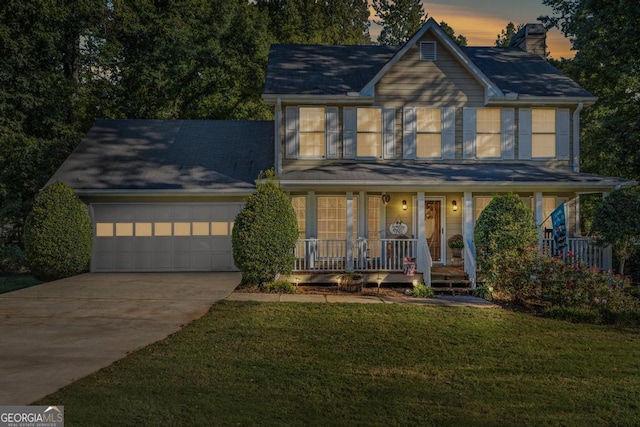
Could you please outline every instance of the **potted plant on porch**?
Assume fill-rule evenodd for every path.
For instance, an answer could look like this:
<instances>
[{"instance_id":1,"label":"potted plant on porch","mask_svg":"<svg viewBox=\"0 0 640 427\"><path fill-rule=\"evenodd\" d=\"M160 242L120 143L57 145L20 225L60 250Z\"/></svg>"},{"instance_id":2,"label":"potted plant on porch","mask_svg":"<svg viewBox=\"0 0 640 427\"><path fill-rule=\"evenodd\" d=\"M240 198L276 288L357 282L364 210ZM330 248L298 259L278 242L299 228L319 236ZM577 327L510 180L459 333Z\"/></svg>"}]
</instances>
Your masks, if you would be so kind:
<instances>
[{"instance_id":1,"label":"potted plant on porch","mask_svg":"<svg viewBox=\"0 0 640 427\"><path fill-rule=\"evenodd\" d=\"M346 272L338 277L338 288L340 291L351 292L361 292L364 281L364 277L362 274L353 272Z\"/></svg>"},{"instance_id":2,"label":"potted plant on porch","mask_svg":"<svg viewBox=\"0 0 640 427\"><path fill-rule=\"evenodd\" d=\"M455 234L448 239L448 246L452 249L453 257L458 258L462 257L461 256L462 250L464 247L464 243L462 235L458 234Z\"/></svg>"}]
</instances>

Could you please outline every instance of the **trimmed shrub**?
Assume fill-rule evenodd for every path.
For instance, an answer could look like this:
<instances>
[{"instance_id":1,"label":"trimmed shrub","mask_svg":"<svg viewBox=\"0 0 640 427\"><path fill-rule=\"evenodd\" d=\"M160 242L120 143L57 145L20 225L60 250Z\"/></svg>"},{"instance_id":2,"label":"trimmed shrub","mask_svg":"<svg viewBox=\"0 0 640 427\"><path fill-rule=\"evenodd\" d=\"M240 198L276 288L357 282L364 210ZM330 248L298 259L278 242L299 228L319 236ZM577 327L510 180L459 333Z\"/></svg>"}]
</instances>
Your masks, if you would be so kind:
<instances>
[{"instance_id":1,"label":"trimmed shrub","mask_svg":"<svg viewBox=\"0 0 640 427\"><path fill-rule=\"evenodd\" d=\"M265 283L263 289L264 291L269 293L292 294L296 294L296 289L295 285L289 282L282 280L277 280L279 281L269 282Z\"/></svg>"},{"instance_id":2,"label":"trimmed shrub","mask_svg":"<svg viewBox=\"0 0 640 427\"><path fill-rule=\"evenodd\" d=\"M294 249L298 236L298 228L295 213L289 197L280 189L272 169L259 177L256 191L249 197L245 206L236 218L232 236L234 262L242 273L242 286L257 285L261 286L265 283L274 281L279 274L290 274L294 264Z\"/></svg>"},{"instance_id":3,"label":"trimmed shrub","mask_svg":"<svg viewBox=\"0 0 640 427\"><path fill-rule=\"evenodd\" d=\"M87 268L91 255L92 233L91 220L87 206L77 197L72 188L66 184L58 182L49 186L36 196L33 208L26 221L24 232L24 242L26 255L29 266L33 275L42 280L49 281L67 277L81 273Z\"/></svg>"},{"instance_id":4,"label":"trimmed shrub","mask_svg":"<svg viewBox=\"0 0 640 427\"><path fill-rule=\"evenodd\" d=\"M489 272L494 262L494 257L498 257L509 251L521 252L526 248L534 246L537 242L538 235L533 213L516 193L511 193L506 195L494 197L487 207L481 212L475 227L474 238L477 251L478 266L485 272Z\"/></svg>"},{"instance_id":5,"label":"trimmed shrub","mask_svg":"<svg viewBox=\"0 0 640 427\"><path fill-rule=\"evenodd\" d=\"M434 293L433 289L429 286L428 286L423 283L417 283L417 284L413 286L413 296L421 298L432 298L434 297Z\"/></svg>"}]
</instances>

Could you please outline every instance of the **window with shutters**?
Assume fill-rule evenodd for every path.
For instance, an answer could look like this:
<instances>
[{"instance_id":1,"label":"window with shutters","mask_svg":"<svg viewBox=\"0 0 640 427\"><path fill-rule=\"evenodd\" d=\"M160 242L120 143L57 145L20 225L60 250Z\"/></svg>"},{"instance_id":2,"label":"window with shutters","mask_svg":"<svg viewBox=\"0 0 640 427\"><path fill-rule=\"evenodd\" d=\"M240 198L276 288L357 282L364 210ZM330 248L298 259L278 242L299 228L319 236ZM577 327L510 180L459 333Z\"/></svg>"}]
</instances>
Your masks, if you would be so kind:
<instances>
[{"instance_id":1,"label":"window with shutters","mask_svg":"<svg viewBox=\"0 0 640 427\"><path fill-rule=\"evenodd\" d=\"M430 158L442 158L442 111L438 108L416 108L416 157L421 159Z\"/></svg>"},{"instance_id":2,"label":"window with shutters","mask_svg":"<svg viewBox=\"0 0 640 427\"><path fill-rule=\"evenodd\" d=\"M322 107L301 107L299 110L299 154L300 158L320 158L325 157L325 140L326 122L325 109Z\"/></svg>"},{"instance_id":3,"label":"window with shutters","mask_svg":"<svg viewBox=\"0 0 640 427\"><path fill-rule=\"evenodd\" d=\"M299 238L304 239L306 235L306 196L293 196L291 199L294 211L297 221L299 234Z\"/></svg>"},{"instance_id":4,"label":"window with shutters","mask_svg":"<svg viewBox=\"0 0 640 427\"><path fill-rule=\"evenodd\" d=\"M382 158L382 111L378 108L357 108L356 117L357 124L356 125L357 130L356 143L356 157Z\"/></svg>"},{"instance_id":5,"label":"window with shutters","mask_svg":"<svg viewBox=\"0 0 640 427\"><path fill-rule=\"evenodd\" d=\"M554 158L556 155L556 110L552 109L531 109L532 124L531 147L531 154L532 158Z\"/></svg>"},{"instance_id":6,"label":"window with shutters","mask_svg":"<svg viewBox=\"0 0 640 427\"><path fill-rule=\"evenodd\" d=\"M476 158L501 158L501 110L498 108L477 108L476 135Z\"/></svg>"}]
</instances>

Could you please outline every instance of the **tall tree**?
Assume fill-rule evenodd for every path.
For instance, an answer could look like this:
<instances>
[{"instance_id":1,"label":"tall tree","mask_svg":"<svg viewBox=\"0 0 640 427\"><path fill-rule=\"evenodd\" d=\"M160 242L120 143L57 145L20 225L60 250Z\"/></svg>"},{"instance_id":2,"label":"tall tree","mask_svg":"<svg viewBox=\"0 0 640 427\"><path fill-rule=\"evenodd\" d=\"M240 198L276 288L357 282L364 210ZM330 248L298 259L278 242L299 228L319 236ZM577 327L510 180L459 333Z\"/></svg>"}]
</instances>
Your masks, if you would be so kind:
<instances>
[{"instance_id":1,"label":"tall tree","mask_svg":"<svg viewBox=\"0 0 640 427\"><path fill-rule=\"evenodd\" d=\"M466 37L460 34L461 35L456 35L454 29L450 26L444 21L441 21L439 25L444 32L451 37L451 38L457 45L462 47L467 46L468 41Z\"/></svg>"},{"instance_id":2,"label":"tall tree","mask_svg":"<svg viewBox=\"0 0 640 427\"><path fill-rule=\"evenodd\" d=\"M106 2L80 2L69 0L52 1L42 0L25 1L17 0L5 0L0 3L0 225L10 224L18 236L35 195L77 142L86 128L87 120L81 107L81 87L86 81L81 38L94 33L106 10Z\"/></svg>"},{"instance_id":3,"label":"tall tree","mask_svg":"<svg viewBox=\"0 0 640 427\"><path fill-rule=\"evenodd\" d=\"M423 25L426 20L428 15L425 11L421 0L373 0L372 5L379 20L374 20L375 23L382 25L382 30L377 40L379 44L386 45L396 45L401 44L409 40L418 29Z\"/></svg>"},{"instance_id":4,"label":"tall tree","mask_svg":"<svg viewBox=\"0 0 640 427\"><path fill-rule=\"evenodd\" d=\"M259 9L267 14L272 42L278 43L335 44L370 44L369 27L369 10L367 0L333 0L317 1L295 0L257 0L256 3Z\"/></svg>"},{"instance_id":5,"label":"tall tree","mask_svg":"<svg viewBox=\"0 0 640 427\"><path fill-rule=\"evenodd\" d=\"M105 115L113 117L173 119L179 118L238 119L270 117L269 111L260 98L268 51L266 26L256 6L241 0L222 0L179 2L157 2L150 0L137 1L113 0L112 18L107 22L106 39L103 49L103 76L112 83L102 88L109 94L102 100L101 106Z\"/></svg>"},{"instance_id":6,"label":"tall tree","mask_svg":"<svg viewBox=\"0 0 640 427\"><path fill-rule=\"evenodd\" d=\"M577 52L573 60L564 60L559 65L566 73L599 98L595 105L585 110L582 123L581 163L585 171L625 177L636 180L640 180L640 42L637 31L640 21L640 3L633 1L604 2L597 0L543 0L543 4L552 7L553 15L539 18L548 27L557 26L572 42L573 47Z\"/></svg>"},{"instance_id":7,"label":"tall tree","mask_svg":"<svg viewBox=\"0 0 640 427\"><path fill-rule=\"evenodd\" d=\"M500 34L498 34L495 43L495 47L509 47L512 37L522 28L523 28L524 24L519 24L515 25L511 20L504 29L502 29Z\"/></svg>"}]
</instances>

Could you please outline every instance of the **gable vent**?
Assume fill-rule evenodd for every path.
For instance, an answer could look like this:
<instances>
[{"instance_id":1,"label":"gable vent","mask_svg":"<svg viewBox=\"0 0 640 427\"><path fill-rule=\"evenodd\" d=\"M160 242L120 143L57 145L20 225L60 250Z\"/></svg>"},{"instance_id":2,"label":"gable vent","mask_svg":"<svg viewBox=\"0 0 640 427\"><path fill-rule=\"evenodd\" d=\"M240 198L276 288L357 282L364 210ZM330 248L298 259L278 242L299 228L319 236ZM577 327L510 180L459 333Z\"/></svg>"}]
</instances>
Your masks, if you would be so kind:
<instances>
[{"instance_id":1,"label":"gable vent","mask_svg":"<svg viewBox=\"0 0 640 427\"><path fill-rule=\"evenodd\" d=\"M422 41L424 42L420 42L420 60L427 61L436 61L436 42L426 42Z\"/></svg>"}]
</instances>

